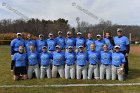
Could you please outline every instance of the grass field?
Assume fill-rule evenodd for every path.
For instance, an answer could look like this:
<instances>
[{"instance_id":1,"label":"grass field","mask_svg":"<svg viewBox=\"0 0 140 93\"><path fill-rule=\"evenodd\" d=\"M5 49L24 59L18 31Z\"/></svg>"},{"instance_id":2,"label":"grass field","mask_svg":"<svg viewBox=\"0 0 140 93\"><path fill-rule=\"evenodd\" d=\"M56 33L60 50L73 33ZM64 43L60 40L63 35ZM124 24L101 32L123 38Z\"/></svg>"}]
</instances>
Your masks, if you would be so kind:
<instances>
[{"instance_id":1,"label":"grass field","mask_svg":"<svg viewBox=\"0 0 140 93\"><path fill-rule=\"evenodd\" d=\"M140 46L137 45L137 46L132 45L131 47L131 51L129 57L129 64L130 70L128 78L124 81L119 82L121 81L101 80L67 80L58 78L56 79L48 79L46 78L42 80L37 80L35 79L29 80L13 81L12 77L12 73L10 71L10 65L11 59L9 51L10 51L9 46L0 45L0 50L0 86L7 85L43 85L68 84L103 84L126 83L140 83ZM70 93L72 92L73 93L81 92L82 93L96 92L101 93L119 93L117 92L124 93L139 93L140 91L140 86L120 86L104 87L98 86L100 87L56 87L51 87L33 88L0 88L0 93L25 93L25 92L29 93L33 92L36 93L46 93L44 92L53 93L55 92L60 93L66 93L64 92Z\"/></svg>"}]
</instances>

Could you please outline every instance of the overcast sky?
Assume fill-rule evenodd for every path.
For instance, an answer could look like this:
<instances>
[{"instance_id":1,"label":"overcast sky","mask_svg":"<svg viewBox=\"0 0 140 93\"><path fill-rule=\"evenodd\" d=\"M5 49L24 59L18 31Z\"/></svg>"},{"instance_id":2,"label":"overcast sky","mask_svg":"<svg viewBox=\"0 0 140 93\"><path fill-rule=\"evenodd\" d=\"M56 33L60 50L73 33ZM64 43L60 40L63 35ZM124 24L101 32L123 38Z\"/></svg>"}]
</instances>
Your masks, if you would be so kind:
<instances>
[{"instance_id":1,"label":"overcast sky","mask_svg":"<svg viewBox=\"0 0 140 93\"><path fill-rule=\"evenodd\" d=\"M72 3L75 2L77 6L79 6L97 16L105 20L110 20L115 24L119 24L136 25L140 25L140 0L0 0L0 20L5 18L9 19L9 18L13 19L17 19L22 17L18 15L7 8L5 7L8 6L9 6L18 11L26 16L30 18L34 18L55 20L59 18L64 18L68 20L69 20L69 24L72 26L75 26L76 24L76 17L80 17L80 21L86 21L90 23L90 24L94 24L99 22L99 20L97 20L81 11L76 8L76 6L72 6ZM2 5L5 4L6 2L6 5Z\"/></svg>"}]
</instances>

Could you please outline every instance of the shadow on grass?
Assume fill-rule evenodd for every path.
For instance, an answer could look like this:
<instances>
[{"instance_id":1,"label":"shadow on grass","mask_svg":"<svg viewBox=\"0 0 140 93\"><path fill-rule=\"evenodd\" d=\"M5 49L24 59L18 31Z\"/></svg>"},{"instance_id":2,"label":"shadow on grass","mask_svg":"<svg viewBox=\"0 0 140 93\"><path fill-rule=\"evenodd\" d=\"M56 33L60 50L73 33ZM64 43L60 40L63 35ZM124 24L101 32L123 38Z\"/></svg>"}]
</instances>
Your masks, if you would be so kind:
<instances>
[{"instance_id":1,"label":"shadow on grass","mask_svg":"<svg viewBox=\"0 0 140 93\"><path fill-rule=\"evenodd\" d=\"M130 69L128 76L128 79L135 79L140 78L140 69Z\"/></svg>"}]
</instances>

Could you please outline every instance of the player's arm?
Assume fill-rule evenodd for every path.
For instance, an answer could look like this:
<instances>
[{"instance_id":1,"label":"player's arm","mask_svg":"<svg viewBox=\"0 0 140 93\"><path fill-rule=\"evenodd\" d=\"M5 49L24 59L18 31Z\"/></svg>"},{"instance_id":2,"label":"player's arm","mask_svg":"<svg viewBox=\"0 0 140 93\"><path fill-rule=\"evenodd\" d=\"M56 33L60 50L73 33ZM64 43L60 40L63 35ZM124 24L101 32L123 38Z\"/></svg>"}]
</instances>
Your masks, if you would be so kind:
<instances>
[{"instance_id":1,"label":"player's arm","mask_svg":"<svg viewBox=\"0 0 140 93\"><path fill-rule=\"evenodd\" d=\"M12 40L10 45L10 49L11 57L14 53L14 40Z\"/></svg>"}]
</instances>

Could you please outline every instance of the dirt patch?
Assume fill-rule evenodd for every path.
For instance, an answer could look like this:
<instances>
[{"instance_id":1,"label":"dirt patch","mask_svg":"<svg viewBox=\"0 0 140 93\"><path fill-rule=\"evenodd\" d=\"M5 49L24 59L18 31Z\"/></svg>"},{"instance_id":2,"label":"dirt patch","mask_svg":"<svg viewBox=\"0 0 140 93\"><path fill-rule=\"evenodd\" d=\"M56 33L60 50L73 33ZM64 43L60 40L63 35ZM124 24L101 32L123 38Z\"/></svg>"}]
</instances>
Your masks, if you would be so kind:
<instances>
[{"instance_id":1,"label":"dirt patch","mask_svg":"<svg viewBox=\"0 0 140 93\"><path fill-rule=\"evenodd\" d=\"M131 46L130 49L130 53L137 55L140 55L140 46Z\"/></svg>"}]
</instances>

